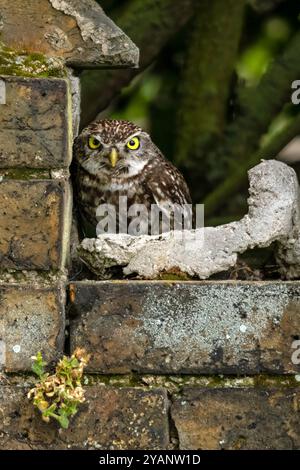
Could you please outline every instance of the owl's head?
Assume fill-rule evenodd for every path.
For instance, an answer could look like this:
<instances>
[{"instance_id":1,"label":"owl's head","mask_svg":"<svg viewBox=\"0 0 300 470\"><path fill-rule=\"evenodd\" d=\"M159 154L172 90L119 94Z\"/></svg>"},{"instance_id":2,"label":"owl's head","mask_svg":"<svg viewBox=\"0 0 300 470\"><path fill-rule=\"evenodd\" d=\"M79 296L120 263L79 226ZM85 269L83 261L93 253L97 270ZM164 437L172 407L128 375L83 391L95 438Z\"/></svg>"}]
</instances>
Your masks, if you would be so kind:
<instances>
[{"instance_id":1,"label":"owl's head","mask_svg":"<svg viewBox=\"0 0 300 470\"><path fill-rule=\"evenodd\" d=\"M103 120L94 122L82 131L75 141L74 147L75 151L75 157L81 166L86 169L89 173L96 174L105 174L109 176L132 176L139 173L145 165L155 154L155 146L147 133L133 123L127 121L117 120Z\"/></svg>"}]
</instances>

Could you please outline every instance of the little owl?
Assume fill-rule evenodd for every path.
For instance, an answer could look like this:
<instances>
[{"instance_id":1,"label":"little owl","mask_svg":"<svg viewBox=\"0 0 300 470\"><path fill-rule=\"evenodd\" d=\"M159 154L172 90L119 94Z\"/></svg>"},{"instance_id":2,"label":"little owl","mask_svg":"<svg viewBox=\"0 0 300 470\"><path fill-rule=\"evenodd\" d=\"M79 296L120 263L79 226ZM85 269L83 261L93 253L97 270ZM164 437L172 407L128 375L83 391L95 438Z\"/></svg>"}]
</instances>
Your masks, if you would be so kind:
<instances>
[{"instance_id":1,"label":"little owl","mask_svg":"<svg viewBox=\"0 0 300 470\"><path fill-rule=\"evenodd\" d=\"M119 196L126 196L128 208L133 204L143 204L149 211L154 204L162 210L168 203L182 207L186 204L191 204L191 199L188 187L182 175L162 154L152 141L149 135L136 125L130 122L119 120L101 120L88 125L76 139L74 145L75 169L75 188L80 216L85 227L89 227L88 231L94 234L97 223L96 210L102 204L110 204L116 208L116 214L119 213ZM151 233L151 222L148 222L147 233ZM117 224L121 224L117 215Z\"/></svg>"}]
</instances>

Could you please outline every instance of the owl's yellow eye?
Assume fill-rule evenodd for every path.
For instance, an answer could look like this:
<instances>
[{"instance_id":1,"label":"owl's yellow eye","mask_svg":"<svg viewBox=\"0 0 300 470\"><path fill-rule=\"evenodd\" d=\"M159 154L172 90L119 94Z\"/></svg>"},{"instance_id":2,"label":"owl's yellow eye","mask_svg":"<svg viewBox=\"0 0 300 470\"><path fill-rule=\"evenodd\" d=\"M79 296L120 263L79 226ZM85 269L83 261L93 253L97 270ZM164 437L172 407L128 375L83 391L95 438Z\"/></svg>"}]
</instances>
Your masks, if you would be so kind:
<instances>
[{"instance_id":1,"label":"owl's yellow eye","mask_svg":"<svg viewBox=\"0 0 300 470\"><path fill-rule=\"evenodd\" d=\"M127 142L127 147L131 150L137 150L140 146L140 139L138 137L134 137Z\"/></svg>"},{"instance_id":2,"label":"owl's yellow eye","mask_svg":"<svg viewBox=\"0 0 300 470\"><path fill-rule=\"evenodd\" d=\"M90 149L94 150L100 148L101 144L101 142L96 137L92 136L90 136L88 141L88 145Z\"/></svg>"}]
</instances>

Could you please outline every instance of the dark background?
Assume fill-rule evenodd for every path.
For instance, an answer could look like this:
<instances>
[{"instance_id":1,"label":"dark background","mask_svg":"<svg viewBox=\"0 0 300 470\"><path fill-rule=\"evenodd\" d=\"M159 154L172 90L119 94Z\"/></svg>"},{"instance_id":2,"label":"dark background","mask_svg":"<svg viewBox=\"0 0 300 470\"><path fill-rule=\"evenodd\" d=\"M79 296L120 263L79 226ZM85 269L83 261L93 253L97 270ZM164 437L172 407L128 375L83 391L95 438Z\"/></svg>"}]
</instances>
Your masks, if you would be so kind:
<instances>
[{"instance_id":1,"label":"dark background","mask_svg":"<svg viewBox=\"0 0 300 470\"><path fill-rule=\"evenodd\" d=\"M280 158L297 168L300 157L300 145L297 136L300 132L300 107L291 103L291 82L300 78L300 39L299 24L300 2L293 0L167 0L98 0L106 13L123 29L140 48L140 70L120 70L84 71L81 76L83 97L82 104L82 127L98 116L131 120L145 128L162 151L183 172L190 187L194 203L205 202L206 225L214 225L238 219L247 211L247 170L264 158Z\"/></svg>"}]
</instances>

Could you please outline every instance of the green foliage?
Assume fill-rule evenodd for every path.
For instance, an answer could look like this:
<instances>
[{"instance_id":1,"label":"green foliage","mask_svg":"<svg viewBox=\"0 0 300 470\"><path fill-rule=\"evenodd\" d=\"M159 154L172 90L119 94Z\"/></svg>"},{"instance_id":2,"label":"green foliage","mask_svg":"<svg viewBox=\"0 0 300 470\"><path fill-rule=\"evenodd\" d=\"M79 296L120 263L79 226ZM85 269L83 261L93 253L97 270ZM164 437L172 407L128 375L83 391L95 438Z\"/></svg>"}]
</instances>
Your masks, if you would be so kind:
<instances>
[{"instance_id":1,"label":"green foliage","mask_svg":"<svg viewBox=\"0 0 300 470\"><path fill-rule=\"evenodd\" d=\"M54 375L50 375L45 370L46 364L40 351L33 359L32 371L38 376L39 382L29 391L28 396L41 413L43 421L49 423L51 418L57 421L62 428L68 428L70 418L76 414L78 410L78 406L85 401L84 392L82 385L82 381L83 371L89 359L89 357L83 349L77 348L71 357L64 356L57 364Z\"/></svg>"},{"instance_id":2,"label":"green foliage","mask_svg":"<svg viewBox=\"0 0 300 470\"><path fill-rule=\"evenodd\" d=\"M161 80L159 76L147 71L146 74L146 79L140 80L139 79L133 80L131 84L123 89L121 95L118 109L111 114L110 113L110 118L115 119L124 119L133 121L145 128L148 128L150 124L150 110L151 104L158 96Z\"/></svg>"},{"instance_id":3,"label":"green foliage","mask_svg":"<svg viewBox=\"0 0 300 470\"><path fill-rule=\"evenodd\" d=\"M237 72L240 78L245 80L248 86L257 84L271 62L285 44L291 35L291 26L286 19L275 16L270 17L261 25L261 31L258 37L245 48L240 57L237 63Z\"/></svg>"},{"instance_id":4,"label":"green foliage","mask_svg":"<svg viewBox=\"0 0 300 470\"><path fill-rule=\"evenodd\" d=\"M38 352L36 357L32 366L32 371L38 376L40 380L46 375L45 371L45 367L47 364L43 359L41 352Z\"/></svg>"}]
</instances>

